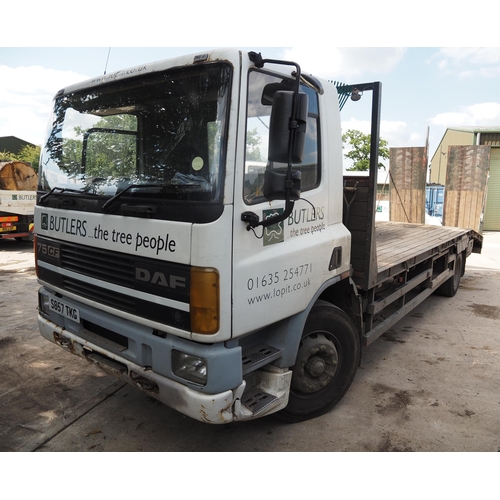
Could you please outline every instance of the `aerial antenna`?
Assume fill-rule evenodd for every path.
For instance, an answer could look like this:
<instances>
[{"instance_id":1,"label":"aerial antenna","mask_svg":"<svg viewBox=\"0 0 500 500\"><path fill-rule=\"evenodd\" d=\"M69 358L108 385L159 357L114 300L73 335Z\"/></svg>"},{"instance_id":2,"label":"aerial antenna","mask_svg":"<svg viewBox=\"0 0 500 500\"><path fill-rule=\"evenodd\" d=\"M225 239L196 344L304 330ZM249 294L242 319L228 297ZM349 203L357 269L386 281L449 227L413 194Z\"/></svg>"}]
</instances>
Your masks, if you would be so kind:
<instances>
[{"instance_id":1,"label":"aerial antenna","mask_svg":"<svg viewBox=\"0 0 500 500\"><path fill-rule=\"evenodd\" d=\"M104 74L105 75L106 75L108 63L109 62L109 58L111 49L111 46L108 50L108 53L105 67Z\"/></svg>"}]
</instances>

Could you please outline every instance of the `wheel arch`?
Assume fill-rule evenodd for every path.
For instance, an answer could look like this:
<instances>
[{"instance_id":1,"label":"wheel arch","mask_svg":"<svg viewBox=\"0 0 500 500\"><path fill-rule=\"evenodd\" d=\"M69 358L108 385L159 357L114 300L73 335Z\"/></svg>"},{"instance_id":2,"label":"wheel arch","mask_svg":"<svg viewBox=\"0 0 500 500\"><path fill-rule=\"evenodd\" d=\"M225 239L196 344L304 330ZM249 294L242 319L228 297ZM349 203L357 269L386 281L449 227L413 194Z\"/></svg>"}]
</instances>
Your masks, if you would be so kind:
<instances>
[{"instance_id":1,"label":"wheel arch","mask_svg":"<svg viewBox=\"0 0 500 500\"><path fill-rule=\"evenodd\" d=\"M319 298L310 310L300 341L295 363L291 368L292 374L288 405L275 415L280 419L291 422L303 421L323 414L328 411L340 401L349 388L353 381L361 358L361 343L358 332L348 314L337 306Z\"/></svg>"},{"instance_id":2,"label":"wheel arch","mask_svg":"<svg viewBox=\"0 0 500 500\"><path fill-rule=\"evenodd\" d=\"M325 301L337 307L343 311L349 316L361 336L362 330L362 313L361 300L357 290L356 286L352 280L348 278L332 284L321 291L317 299Z\"/></svg>"},{"instance_id":3,"label":"wheel arch","mask_svg":"<svg viewBox=\"0 0 500 500\"><path fill-rule=\"evenodd\" d=\"M361 311L361 306L355 285L350 278L341 279L339 275L326 282L319 288L308 305L304 310L288 319L285 327L287 337L286 346L281 359L281 366L286 367L294 365L301 338L306 322L313 307L320 300L328 303L337 307L346 313L352 321L361 338L362 329L361 320L362 316Z\"/></svg>"}]
</instances>

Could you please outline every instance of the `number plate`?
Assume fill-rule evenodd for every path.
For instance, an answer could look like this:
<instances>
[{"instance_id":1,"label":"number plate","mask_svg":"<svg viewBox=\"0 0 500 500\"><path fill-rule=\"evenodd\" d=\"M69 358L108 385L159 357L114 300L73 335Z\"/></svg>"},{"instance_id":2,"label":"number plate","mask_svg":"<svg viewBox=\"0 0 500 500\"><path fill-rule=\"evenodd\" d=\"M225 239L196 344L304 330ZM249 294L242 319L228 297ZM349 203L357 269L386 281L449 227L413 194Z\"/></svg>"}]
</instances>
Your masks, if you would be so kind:
<instances>
[{"instance_id":1,"label":"number plate","mask_svg":"<svg viewBox=\"0 0 500 500\"><path fill-rule=\"evenodd\" d=\"M71 320L80 323L80 314L78 309L57 298L53 296L50 296L49 299L50 300L49 305L50 310L55 312Z\"/></svg>"}]
</instances>

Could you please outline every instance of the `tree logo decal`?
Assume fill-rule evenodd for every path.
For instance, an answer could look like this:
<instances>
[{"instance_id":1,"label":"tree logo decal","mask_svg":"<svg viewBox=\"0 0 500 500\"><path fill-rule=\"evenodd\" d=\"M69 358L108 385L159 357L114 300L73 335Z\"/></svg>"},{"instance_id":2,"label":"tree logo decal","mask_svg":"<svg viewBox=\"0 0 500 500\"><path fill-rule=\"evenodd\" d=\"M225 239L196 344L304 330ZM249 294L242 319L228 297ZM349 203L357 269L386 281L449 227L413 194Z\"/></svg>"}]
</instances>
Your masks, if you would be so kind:
<instances>
[{"instance_id":1,"label":"tree logo decal","mask_svg":"<svg viewBox=\"0 0 500 500\"><path fill-rule=\"evenodd\" d=\"M264 228L263 241L264 246L266 246L282 242L284 241L284 234L283 221L269 226ZM272 209L268 210L263 210L263 218L266 220L270 218L274 217L282 213L284 209Z\"/></svg>"}]
</instances>

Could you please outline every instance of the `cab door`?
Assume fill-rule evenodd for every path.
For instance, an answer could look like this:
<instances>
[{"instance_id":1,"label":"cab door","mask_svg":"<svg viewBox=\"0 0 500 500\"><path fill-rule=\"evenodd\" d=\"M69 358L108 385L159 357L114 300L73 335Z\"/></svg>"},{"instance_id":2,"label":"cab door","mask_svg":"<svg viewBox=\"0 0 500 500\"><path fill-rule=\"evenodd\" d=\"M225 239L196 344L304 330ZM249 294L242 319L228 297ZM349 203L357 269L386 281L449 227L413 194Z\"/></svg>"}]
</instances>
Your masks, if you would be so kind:
<instances>
[{"instance_id":1,"label":"cab door","mask_svg":"<svg viewBox=\"0 0 500 500\"><path fill-rule=\"evenodd\" d=\"M327 189L322 180L322 165L320 151L320 127L319 102L317 93L309 87L301 86L301 92L308 93L308 112L304 155L301 163L293 166L293 170L301 173L301 199L296 201L291 215L283 221L266 227L261 226L251 229L241 220L241 213L251 212L261 220L268 219L284 211L285 202L281 200L268 201L263 197L264 172L270 168L286 170L287 165L268 162L269 126L272 104L264 95L264 89L273 84L277 87L293 88L293 80L281 75L251 68L248 73L245 120L239 123L245 127L245 151L239 157L235 178L234 207L233 280L233 336L238 336L258 329L304 310L309 304L320 286L328 277L328 262L331 256L331 239L328 234L328 202Z\"/></svg>"}]
</instances>

